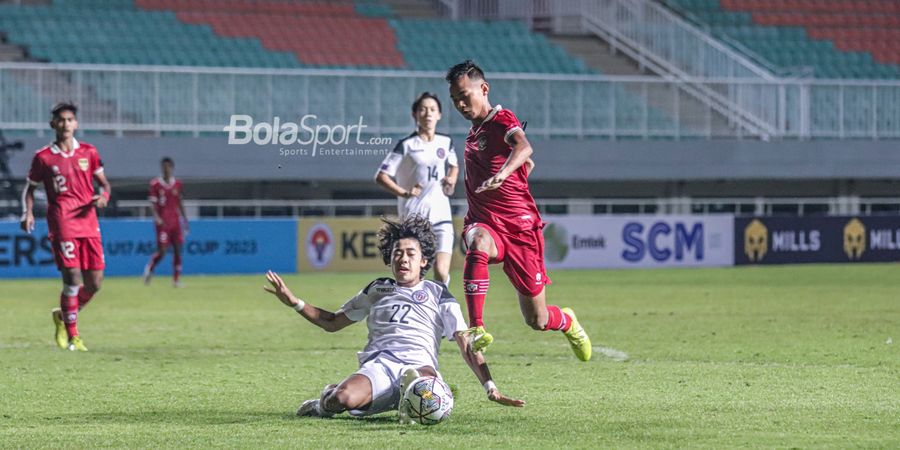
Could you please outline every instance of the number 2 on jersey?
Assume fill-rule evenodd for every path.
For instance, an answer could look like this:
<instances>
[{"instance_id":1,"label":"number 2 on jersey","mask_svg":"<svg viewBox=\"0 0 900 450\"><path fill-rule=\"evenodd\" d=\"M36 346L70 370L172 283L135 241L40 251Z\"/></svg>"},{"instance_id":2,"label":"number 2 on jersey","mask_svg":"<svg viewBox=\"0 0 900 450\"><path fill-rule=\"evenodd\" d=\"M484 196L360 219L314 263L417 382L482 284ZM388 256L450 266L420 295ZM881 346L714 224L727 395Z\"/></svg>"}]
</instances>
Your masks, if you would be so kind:
<instances>
[{"instance_id":1,"label":"number 2 on jersey","mask_svg":"<svg viewBox=\"0 0 900 450\"><path fill-rule=\"evenodd\" d=\"M399 305L395 304L390 306L394 311L389 320L390 323L397 323L408 324L409 322L405 320L407 315L411 309L411 305ZM402 310L402 313L399 318L397 316Z\"/></svg>"}]
</instances>

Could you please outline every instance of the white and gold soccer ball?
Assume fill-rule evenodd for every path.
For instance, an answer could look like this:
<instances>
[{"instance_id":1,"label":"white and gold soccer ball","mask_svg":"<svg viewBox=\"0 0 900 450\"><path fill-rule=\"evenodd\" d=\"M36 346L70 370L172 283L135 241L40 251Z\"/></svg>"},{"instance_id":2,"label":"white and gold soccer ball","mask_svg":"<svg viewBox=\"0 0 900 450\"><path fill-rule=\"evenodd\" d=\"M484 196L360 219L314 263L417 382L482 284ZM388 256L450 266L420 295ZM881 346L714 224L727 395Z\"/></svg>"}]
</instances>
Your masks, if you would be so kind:
<instances>
[{"instance_id":1,"label":"white and gold soccer ball","mask_svg":"<svg viewBox=\"0 0 900 450\"><path fill-rule=\"evenodd\" d=\"M419 377L411 383L402 395L400 402L401 415L405 415L410 420L425 425L433 425L445 420L450 416L454 403L453 395L450 388L438 377Z\"/></svg>"}]
</instances>

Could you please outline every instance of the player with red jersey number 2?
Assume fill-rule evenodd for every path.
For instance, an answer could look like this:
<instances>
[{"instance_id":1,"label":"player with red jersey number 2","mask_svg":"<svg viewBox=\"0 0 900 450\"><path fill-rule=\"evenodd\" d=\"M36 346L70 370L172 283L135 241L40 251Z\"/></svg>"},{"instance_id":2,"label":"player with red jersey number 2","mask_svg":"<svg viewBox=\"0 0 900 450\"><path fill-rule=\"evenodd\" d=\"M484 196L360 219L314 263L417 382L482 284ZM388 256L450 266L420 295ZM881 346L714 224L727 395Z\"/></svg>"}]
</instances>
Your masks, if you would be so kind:
<instances>
[{"instance_id":1,"label":"player with red jersey number 2","mask_svg":"<svg viewBox=\"0 0 900 450\"><path fill-rule=\"evenodd\" d=\"M76 105L60 102L51 111L50 127L55 131L55 142L37 151L33 158L22 200L24 210L20 228L29 233L33 232L35 220L33 213L34 191L42 183L47 194L47 220L54 258L63 280L63 290L60 297L60 307L51 311L56 330L55 339L60 348L75 351L88 351L77 329L77 315L91 300L101 286L105 264L98 221L95 208L104 208L108 204L111 190L96 148L89 144L77 141L73 135L78 126ZM97 193L94 189L94 178L101 187Z\"/></svg>"},{"instance_id":2,"label":"player with red jersey number 2","mask_svg":"<svg viewBox=\"0 0 900 450\"><path fill-rule=\"evenodd\" d=\"M533 151L516 116L499 105L492 107L488 99L489 85L482 70L470 60L451 67L446 76L453 105L472 125L466 139L465 152L465 186L469 209L464 221L463 239L467 248L463 276L464 289L469 315L469 336L476 351L484 350L493 340L492 334L486 332L482 317L483 307L489 284L488 264L503 263L503 270L517 291L521 310L527 324L537 331L559 330L563 332L577 357L584 362L591 358L591 341L571 309L546 304L545 286L551 283L546 273L543 256L542 220L529 190L528 177L534 165L530 158Z\"/></svg>"}]
</instances>

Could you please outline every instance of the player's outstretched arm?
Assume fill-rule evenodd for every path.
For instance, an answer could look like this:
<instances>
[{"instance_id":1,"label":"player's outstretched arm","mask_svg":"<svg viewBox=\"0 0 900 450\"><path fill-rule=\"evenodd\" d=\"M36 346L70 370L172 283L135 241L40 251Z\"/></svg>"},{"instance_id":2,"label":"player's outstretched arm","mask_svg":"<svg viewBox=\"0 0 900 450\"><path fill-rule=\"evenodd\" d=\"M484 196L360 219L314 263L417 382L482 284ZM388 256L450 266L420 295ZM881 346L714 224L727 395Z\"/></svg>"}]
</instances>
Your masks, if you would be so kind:
<instances>
[{"instance_id":1,"label":"player's outstretched arm","mask_svg":"<svg viewBox=\"0 0 900 450\"><path fill-rule=\"evenodd\" d=\"M342 329L353 323L345 314L341 313L336 314L311 305L297 298L286 285L282 278L276 273L272 271L268 271L266 275L268 281L272 287L264 286L264 290L274 295L285 305L294 309L308 321L328 332L334 332Z\"/></svg>"},{"instance_id":2,"label":"player's outstretched arm","mask_svg":"<svg viewBox=\"0 0 900 450\"><path fill-rule=\"evenodd\" d=\"M456 333L454 339L458 343L463 358L472 371L484 387L490 400L506 406L523 407L526 403L522 400L508 397L501 393L493 381L487 364L482 353L473 351L465 332L461 331Z\"/></svg>"},{"instance_id":3,"label":"player's outstretched arm","mask_svg":"<svg viewBox=\"0 0 900 450\"><path fill-rule=\"evenodd\" d=\"M523 131L519 130L509 136L508 140L512 150L506 161L497 174L483 182L481 186L477 188L475 192L478 193L499 188L505 180L514 172L529 161L532 154L533 150Z\"/></svg>"}]
</instances>

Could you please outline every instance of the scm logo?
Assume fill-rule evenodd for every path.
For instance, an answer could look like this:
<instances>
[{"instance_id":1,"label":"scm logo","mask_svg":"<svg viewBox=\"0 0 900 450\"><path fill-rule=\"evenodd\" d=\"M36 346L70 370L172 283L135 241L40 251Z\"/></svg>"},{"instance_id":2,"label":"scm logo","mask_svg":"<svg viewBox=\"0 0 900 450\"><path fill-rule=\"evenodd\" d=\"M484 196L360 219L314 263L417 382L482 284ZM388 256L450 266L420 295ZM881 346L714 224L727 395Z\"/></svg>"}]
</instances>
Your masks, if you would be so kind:
<instances>
[{"instance_id":1,"label":"scm logo","mask_svg":"<svg viewBox=\"0 0 900 450\"><path fill-rule=\"evenodd\" d=\"M688 224L680 222L674 223L674 228L667 222L656 222L644 233L645 228L643 224L636 222L629 222L623 228L622 237L626 248L622 253L622 257L628 262L638 262L644 259L647 254L657 262L664 262L674 258L675 261L682 261L690 257L690 253L693 252L693 259L701 262L704 258L704 231L703 224L699 222Z\"/></svg>"}]
</instances>

